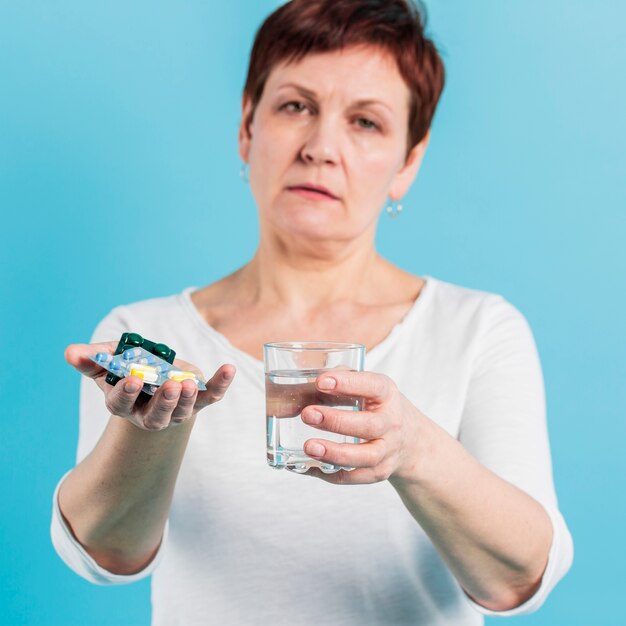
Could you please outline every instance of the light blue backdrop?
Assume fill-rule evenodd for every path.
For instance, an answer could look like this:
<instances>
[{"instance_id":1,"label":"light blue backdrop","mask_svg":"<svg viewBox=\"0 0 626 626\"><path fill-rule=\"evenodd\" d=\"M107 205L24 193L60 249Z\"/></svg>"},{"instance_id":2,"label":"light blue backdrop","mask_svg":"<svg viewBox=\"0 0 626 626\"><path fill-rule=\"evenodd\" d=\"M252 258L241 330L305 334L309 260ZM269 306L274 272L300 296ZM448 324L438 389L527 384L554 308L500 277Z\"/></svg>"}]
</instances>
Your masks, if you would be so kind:
<instances>
[{"instance_id":1,"label":"light blue backdrop","mask_svg":"<svg viewBox=\"0 0 626 626\"><path fill-rule=\"evenodd\" d=\"M92 587L67 570L52 550L48 536L51 495L56 481L73 463L77 433L78 376L63 361L63 349L69 342L87 341L96 322L116 304L172 293L186 286L207 284L244 263L253 253L257 235L254 205L248 188L239 181L236 142L240 97L247 57L256 28L277 2L253 0L230 2L0 1L0 235L2 366L2 509L0 533L0 622L5 625L148 625L149 583L119 588ZM382 219L379 242L381 252L410 271L505 295L527 315L536 336L545 372L555 476L561 506L575 539L575 565L538 614L511 620L515 624L586 626L623 624L623 612L615 609L625 581L624 414L626 175L626 6L623 2L559 0L438 2L430 1L430 31L442 48L449 76L423 169L399 220ZM144 256L151 245L159 247L156 255Z\"/></svg>"}]
</instances>

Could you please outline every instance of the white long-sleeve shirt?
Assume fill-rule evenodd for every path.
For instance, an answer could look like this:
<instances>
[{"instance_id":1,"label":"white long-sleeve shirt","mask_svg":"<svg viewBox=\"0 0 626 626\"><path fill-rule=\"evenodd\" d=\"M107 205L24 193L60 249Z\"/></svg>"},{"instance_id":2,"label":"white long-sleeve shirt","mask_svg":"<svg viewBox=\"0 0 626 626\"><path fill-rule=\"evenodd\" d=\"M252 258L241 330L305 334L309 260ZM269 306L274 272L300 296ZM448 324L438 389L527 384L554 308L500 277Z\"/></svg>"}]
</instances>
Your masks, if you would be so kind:
<instances>
[{"instance_id":1,"label":"white long-sleeve shirt","mask_svg":"<svg viewBox=\"0 0 626 626\"><path fill-rule=\"evenodd\" d=\"M474 626L484 623L482 615L515 615L535 611L571 566L573 542L558 507L553 485L541 369L533 336L523 315L502 297L426 277L426 283L414 305L386 339L366 354L366 370L388 374L412 403L463 444L483 465L532 496L545 508L553 524L553 541L541 586L532 598L512 611L492 612L469 600L388 481L369 485L337 485L266 466L263 363L236 348L205 322L191 301L192 287L177 295L116 307L97 327L92 341L117 340L123 332L132 331L175 348L179 357L193 363L209 376L221 363L233 362L239 371L224 399L199 413L182 465L162 546L153 561L140 573L129 576L114 575L96 564L70 533L60 513L55 490L51 534L56 551L75 572L94 583L107 584L128 583L152 574L153 625L304 626L433 625ZM94 447L109 418L100 389L86 377L81 382L79 461Z\"/></svg>"}]
</instances>

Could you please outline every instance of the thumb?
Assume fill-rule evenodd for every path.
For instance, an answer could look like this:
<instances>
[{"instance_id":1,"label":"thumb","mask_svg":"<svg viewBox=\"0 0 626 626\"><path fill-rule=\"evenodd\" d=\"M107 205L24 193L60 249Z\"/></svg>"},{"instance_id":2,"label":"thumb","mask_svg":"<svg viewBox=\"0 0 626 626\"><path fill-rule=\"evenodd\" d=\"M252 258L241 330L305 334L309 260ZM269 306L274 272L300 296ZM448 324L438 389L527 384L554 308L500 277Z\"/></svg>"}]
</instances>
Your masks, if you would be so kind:
<instances>
[{"instance_id":1,"label":"thumb","mask_svg":"<svg viewBox=\"0 0 626 626\"><path fill-rule=\"evenodd\" d=\"M67 362L82 374L92 378L96 378L106 373L105 369L90 359L89 357L94 357L99 352L105 352L109 354L113 354L118 342L111 342L106 342L90 344L71 344L65 349L64 356Z\"/></svg>"}]
</instances>

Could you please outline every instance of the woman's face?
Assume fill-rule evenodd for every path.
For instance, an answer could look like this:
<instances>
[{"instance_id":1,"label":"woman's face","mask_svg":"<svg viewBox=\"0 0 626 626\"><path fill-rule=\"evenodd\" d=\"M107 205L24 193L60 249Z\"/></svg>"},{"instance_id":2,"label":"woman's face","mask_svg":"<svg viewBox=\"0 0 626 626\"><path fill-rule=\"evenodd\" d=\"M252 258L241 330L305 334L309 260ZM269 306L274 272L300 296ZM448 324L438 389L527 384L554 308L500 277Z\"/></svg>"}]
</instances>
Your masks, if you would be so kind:
<instances>
[{"instance_id":1,"label":"woman's face","mask_svg":"<svg viewBox=\"0 0 626 626\"><path fill-rule=\"evenodd\" d=\"M427 139L406 158L410 94L393 58L379 48L360 46L333 52L311 54L290 65L283 63L272 68L248 131L243 126L251 105L245 100L240 138L240 155L249 165L249 181L259 209L262 228L270 227L276 232L317 240L342 241L373 234L378 216L388 197L399 199L406 193L418 170ZM311 185L326 188L333 196L303 189Z\"/></svg>"}]
</instances>

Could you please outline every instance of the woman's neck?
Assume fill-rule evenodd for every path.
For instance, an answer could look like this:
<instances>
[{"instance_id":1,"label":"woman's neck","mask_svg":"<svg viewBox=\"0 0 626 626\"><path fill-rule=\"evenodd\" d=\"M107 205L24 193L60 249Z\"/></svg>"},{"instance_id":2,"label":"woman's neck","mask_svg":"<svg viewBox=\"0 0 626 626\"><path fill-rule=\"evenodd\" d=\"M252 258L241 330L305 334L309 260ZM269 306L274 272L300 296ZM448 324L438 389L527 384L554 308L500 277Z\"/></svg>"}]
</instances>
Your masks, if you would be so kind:
<instances>
[{"instance_id":1,"label":"woman's neck","mask_svg":"<svg viewBox=\"0 0 626 626\"><path fill-rule=\"evenodd\" d=\"M378 256L373 246L344 250L341 256L332 257L313 254L296 254L291 250L274 246L265 246L261 244L251 262L240 270L238 278L239 288L243 288L258 304L269 303L276 305L283 305L293 311L305 311L338 302L359 302L364 303L376 301L378 296L377 283L381 280L384 269L388 264Z\"/></svg>"}]
</instances>

